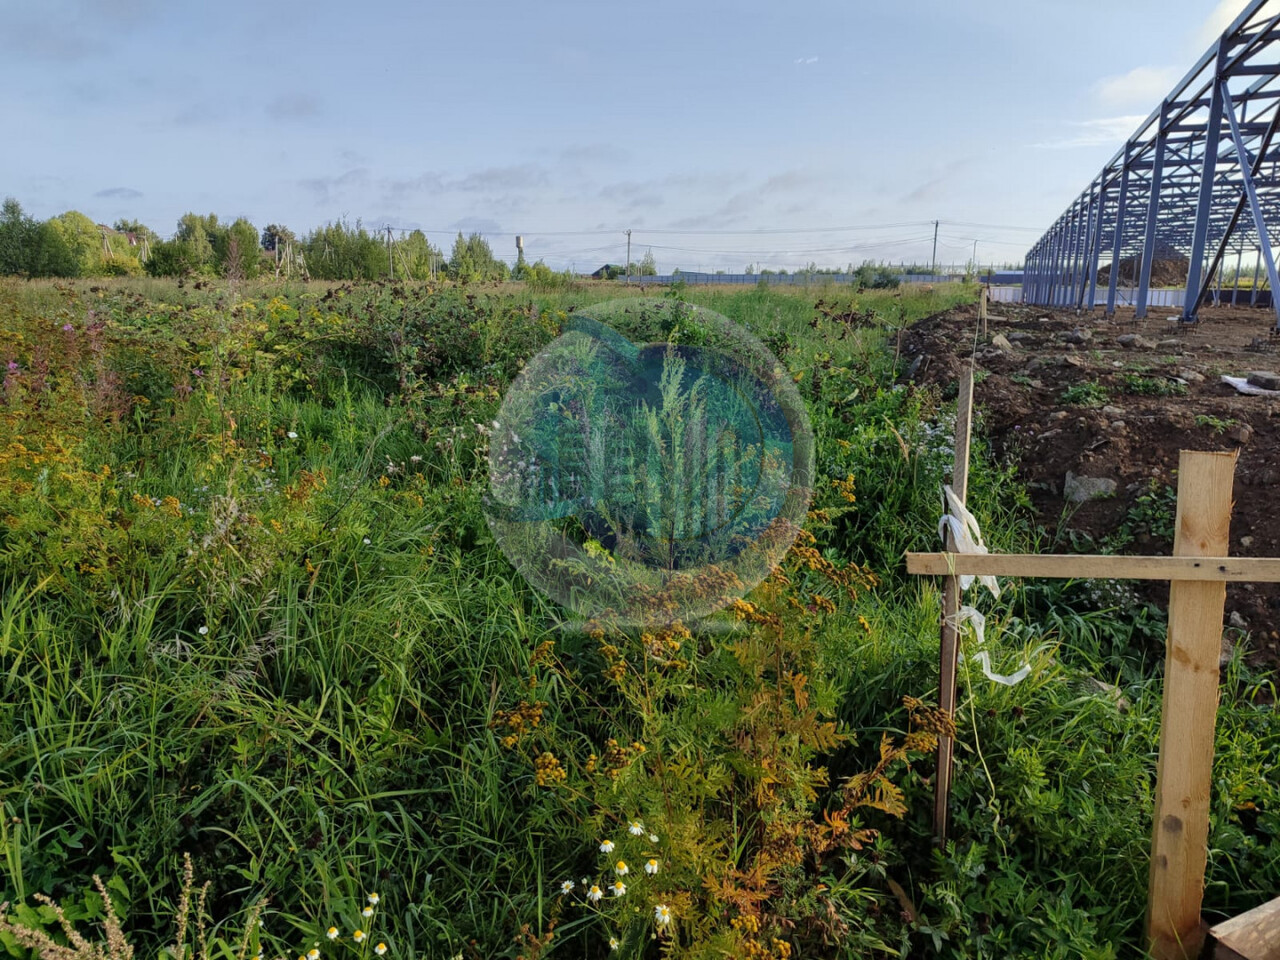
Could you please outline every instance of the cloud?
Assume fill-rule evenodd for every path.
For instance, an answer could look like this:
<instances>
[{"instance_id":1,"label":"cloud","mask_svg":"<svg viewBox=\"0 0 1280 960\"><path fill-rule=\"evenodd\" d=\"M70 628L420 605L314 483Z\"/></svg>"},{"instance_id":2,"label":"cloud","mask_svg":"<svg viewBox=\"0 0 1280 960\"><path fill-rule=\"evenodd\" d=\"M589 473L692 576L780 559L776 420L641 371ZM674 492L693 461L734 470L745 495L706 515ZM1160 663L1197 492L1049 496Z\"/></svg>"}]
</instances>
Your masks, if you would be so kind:
<instances>
[{"instance_id":1,"label":"cloud","mask_svg":"<svg viewBox=\"0 0 1280 960\"><path fill-rule=\"evenodd\" d=\"M447 182L444 188L452 191L471 192L484 192L522 190L549 186L550 179L545 169L535 164L521 164L511 166L482 169L459 179Z\"/></svg>"},{"instance_id":2,"label":"cloud","mask_svg":"<svg viewBox=\"0 0 1280 960\"><path fill-rule=\"evenodd\" d=\"M299 185L313 193L317 201L321 203L327 202L336 195L352 187L361 187L368 183L369 178L368 171L363 168L355 168L335 177L308 178L298 181Z\"/></svg>"},{"instance_id":3,"label":"cloud","mask_svg":"<svg viewBox=\"0 0 1280 960\"><path fill-rule=\"evenodd\" d=\"M1094 93L1099 103L1110 108L1138 107L1153 108L1168 93L1182 76L1177 68L1165 66L1139 66L1125 73L1104 78L1095 84Z\"/></svg>"},{"instance_id":4,"label":"cloud","mask_svg":"<svg viewBox=\"0 0 1280 960\"><path fill-rule=\"evenodd\" d=\"M475 233L486 234L495 234L501 232L501 225L495 220L479 217L469 216L456 220L449 227L465 234Z\"/></svg>"},{"instance_id":5,"label":"cloud","mask_svg":"<svg viewBox=\"0 0 1280 960\"><path fill-rule=\"evenodd\" d=\"M290 94L274 98L265 108L266 114L273 120L282 121L304 119L316 116L320 111L319 102L315 97L305 94Z\"/></svg>"},{"instance_id":6,"label":"cloud","mask_svg":"<svg viewBox=\"0 0 1280 960\"><path fill-rule=\"evenodd\" d=\"M613 144L600 143L571 145L559 152L558 159L561 164L615 164L625 162L629 156L628 152L620 147Z\"/></svg>"},{"instance_id":7,"label":"cloud","mask_svg":"<svg viewBox=\"0 0 1280 960\"><path fill-rule=\"evenodd\" d=\"M1075 129L1075 133L1058 139L1036 143L1031 146L1042 149L1062 149L1111 145L1119 148L1135 129L1147 119L1145 115L1125 115L1119 116L1071 122L1067 125Z\"/></svg>"},{"instance_id":8,"label":"cloud","mask_svg":"<svg viewBox=\"0 0 1280 960\"><path fill-rule=\"evenodd\" d=\"M1220 0L1196 32L1196 44L1201 48L1206 48L1218 38L1244 9L1248 0ZM1280 0L1271 0L1262 6L1252 19L1254 23L1280 14Z\"/></svg>"},{"instance_id":9,"label":"cloud","mask_svg":"<svg viewBox=\"0 0 1280 960\"><path fill-rule=\"evenodd\" d=\"M120 186L108 188L96 192L94 196L98 198L109 198L131 200L141 199L145 195L136 189Z\"/></svg>"},{"instance_id":10,"label":"cloud","mask_svg":"<svg viewBox=\"0 0 1280 960\"><path fill-rule=\"evenodd\" d=\"M221 119L225 114L224 109L207 101L200 101L189 104L181 109L172 119L172 123L179 126L196 126Z\"/></svg>"},{"instance_id":11,"label":"cloud","mask_svg":"<svg viewBox=\"0 0 1280 960\"><path fill-rule=\"evenodd\" d=\"M815 56L803 57L797 58L794 62L799 65L808 65L816 63L819 61L819 57Z\"/></svg>"}]
</instances>

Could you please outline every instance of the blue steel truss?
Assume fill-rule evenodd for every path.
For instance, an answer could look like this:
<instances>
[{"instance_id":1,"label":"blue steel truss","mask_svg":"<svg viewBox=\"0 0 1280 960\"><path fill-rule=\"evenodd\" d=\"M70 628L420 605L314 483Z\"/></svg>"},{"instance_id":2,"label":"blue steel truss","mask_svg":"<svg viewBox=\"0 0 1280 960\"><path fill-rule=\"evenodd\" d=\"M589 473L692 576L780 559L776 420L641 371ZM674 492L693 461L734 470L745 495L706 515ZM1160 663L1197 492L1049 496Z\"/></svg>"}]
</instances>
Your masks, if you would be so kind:
<instances>
[{"instance_id":1,"label":"blue steel truss","mask_svg":"<svg viewBox=\"0 0 1280 960\"><path fill-rule=\"evenodd\" d=\"M1106 313L1114 313L1123 272L1136 288L1134 303L1138 317L1146 316L1153 262L1175 255L1188 261L1182 320L1193 322L1214 281L1234 253L1237 278L1245 251L1254 254L1254 298L1263 264L1271 291L1279 291L1272 234L1280 225L1280 16L1266 0L1253 0L1026 255L1022 298L1030 303L1092 309L1099 299L1099 268L1109 262L1105 296ZM1272 295L1271 302L1280 329L1280 299Z\"/></svg>"}]
</instances>

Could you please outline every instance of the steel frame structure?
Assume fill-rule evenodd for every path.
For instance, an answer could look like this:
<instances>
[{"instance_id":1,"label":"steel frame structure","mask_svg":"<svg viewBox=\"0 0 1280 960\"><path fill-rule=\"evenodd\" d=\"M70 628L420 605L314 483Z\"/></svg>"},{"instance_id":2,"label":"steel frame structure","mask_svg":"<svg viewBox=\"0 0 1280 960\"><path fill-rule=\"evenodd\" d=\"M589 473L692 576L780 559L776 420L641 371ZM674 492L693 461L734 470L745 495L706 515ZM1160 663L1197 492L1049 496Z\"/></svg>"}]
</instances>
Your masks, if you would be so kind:
<instances>
[{"instance_id":1,"label":"steel frame structure","mask_svg":"<svg viewBox=\"0 0 1280 960\"><path fill-rule=\"evenodd\" d=\"M1270 231L1280 225L1280 13L1269 0L1252 0L1241 13L1026 255L1022 296L1029 303L1092 309L1098 302L1098 268L1110 262L1105 301L1107 315L1115 311L1123 261L1137 263L1135 315L1146 316L1153 264L1158 249L1174 249L1189 261L1181 320L1192 323L1229 255L1234 253L1238 278L1245 251L1255 252L1253 298L1257 296L1259 272L1264 263L1271 291L1280 290ZM1280 301L1273 295L1270 300L1280 329Z\"/></svg>"}]
</instances>

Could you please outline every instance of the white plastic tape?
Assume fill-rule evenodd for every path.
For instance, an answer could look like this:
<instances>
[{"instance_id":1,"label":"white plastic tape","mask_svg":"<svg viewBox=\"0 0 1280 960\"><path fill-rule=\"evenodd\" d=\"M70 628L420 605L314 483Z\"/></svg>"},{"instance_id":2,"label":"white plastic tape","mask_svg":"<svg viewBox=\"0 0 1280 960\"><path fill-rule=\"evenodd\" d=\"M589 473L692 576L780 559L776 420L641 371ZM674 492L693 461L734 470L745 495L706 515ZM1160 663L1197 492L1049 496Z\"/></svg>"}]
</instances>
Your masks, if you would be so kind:
<instances>
[{"instance_id":1,"label":"white plastic tape","mask_svg":"<svg viewBox=\"0 0 1280 960\"><path fill-rule=\"evenodd\" d=\"M950 530L955 547L955 553L987 554L988 550L984 544L977 520L966 508L948 485L943 487L947 511L939 521L939 535L945 545L947 541L946 533ZM1000 589L994 576L982 576L977 578L982 585L988 588L994 597L999 597ZM959 577L961 592L969 589L975 578L972 574Z\"/></svg>"},{"instance_id":2,"label":"white plastic tape","mask_svg":"<svg viewBox=\"0 0 1280 960\"><path fill-rule=\"evenodd\" d=\"M962 606L953 618L949 618L950 625L958 632L965 623L970 623L975 637L976 645L981 646L985 641L985 616L975 608L970 606ZM989 655L985 650L980 650L971 657L981 665L984 675L989 679L1002 685L1013 686L1025 679L1031 672L1031 665L1027 663L1010 675L998 674L992 671ZM962 663L964 658L961 653L959 658Z\"/></svg>"}]
</instances>

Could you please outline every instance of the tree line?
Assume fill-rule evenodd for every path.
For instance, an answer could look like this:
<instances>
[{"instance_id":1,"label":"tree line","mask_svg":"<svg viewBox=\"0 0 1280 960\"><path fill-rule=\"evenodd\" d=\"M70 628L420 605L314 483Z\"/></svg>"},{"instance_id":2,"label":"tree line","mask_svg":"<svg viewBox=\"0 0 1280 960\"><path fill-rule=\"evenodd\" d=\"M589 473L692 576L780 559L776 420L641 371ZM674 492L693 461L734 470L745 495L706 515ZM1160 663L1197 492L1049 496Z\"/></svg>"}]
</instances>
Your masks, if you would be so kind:
<instances>
[{"instance_id":1,"label":"tree line","mask_svg":"<svg viewBox=\"0 0 1280 960\"><path fill-rule=\"evenodd\" d=\"M0 208L0 274L33 277L123 276L256 278L262 276L286 275L325 280L357 280L393 276L418 280L442 277L468 282L526 279L544 280L555 275L541 260L529 265L521 258L514 269L495 255L485 238L476 232L466 237L459 231L448 257L418 229L389 242L385 234L372 232L359 222L338 221L316 228L301 238L285 226L272 223L260 231L246 218L224 221L215 214L183 214L171 239L165 240L137 221L119 220L109 228L74 210L41 222L27 214L16 199L6 198Z\"/></svg>"}]
</instances>

